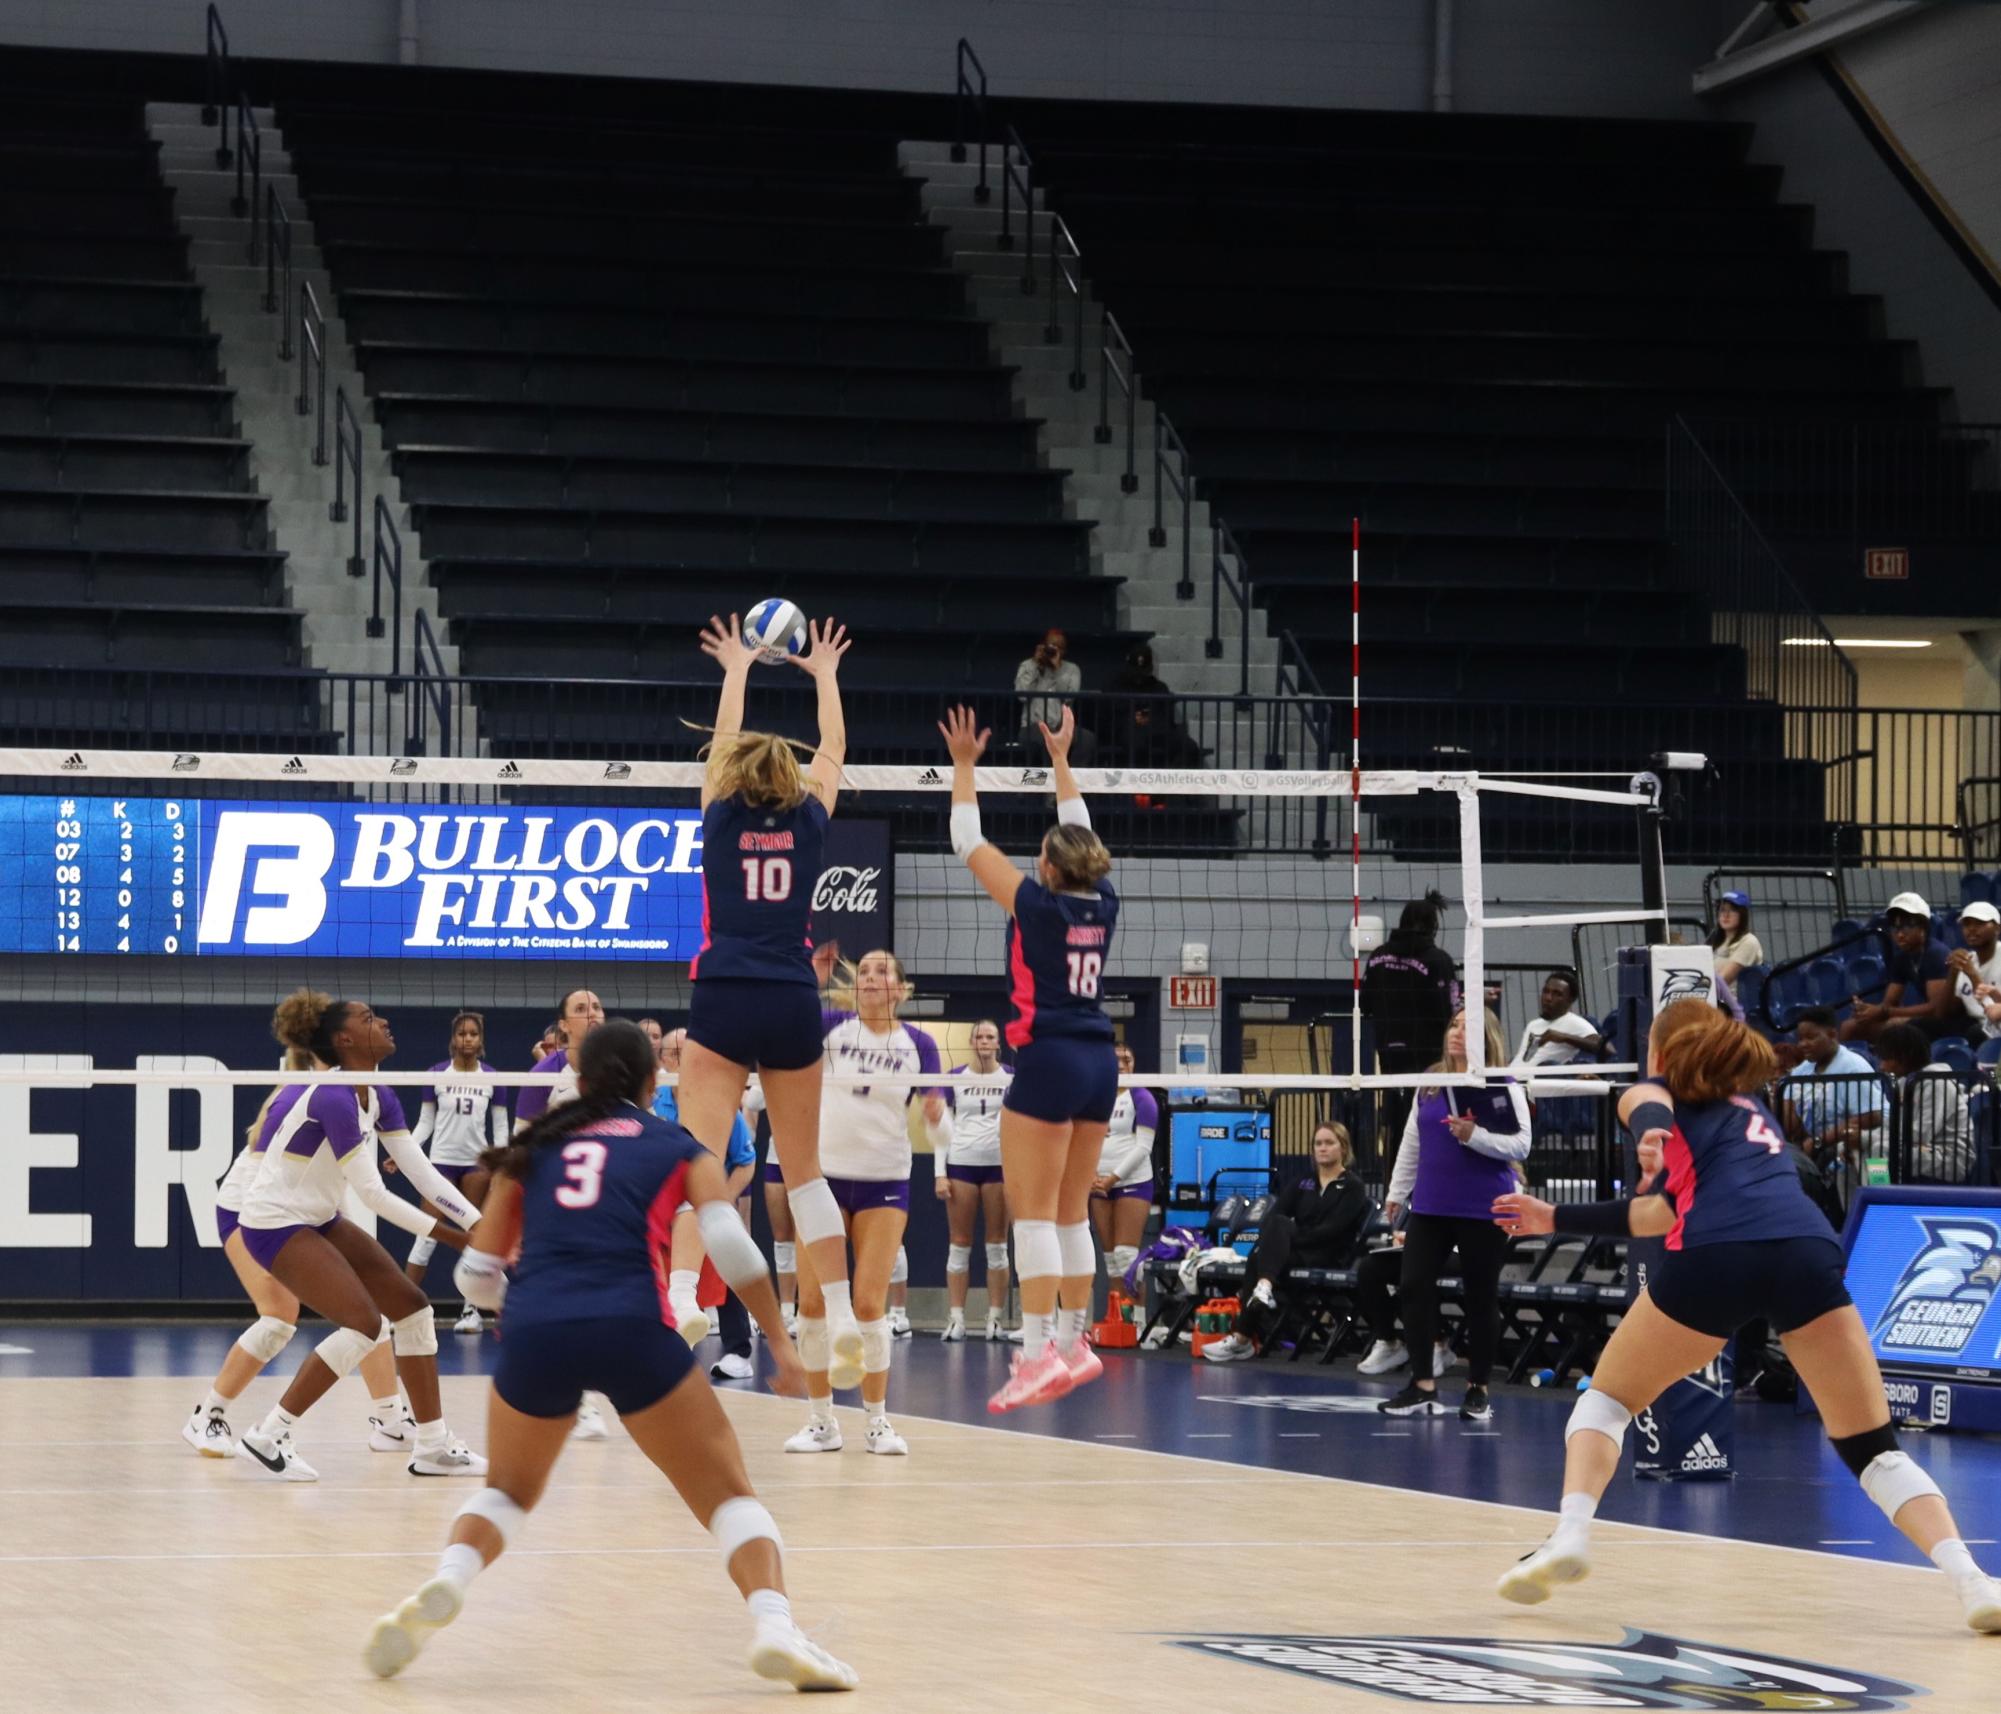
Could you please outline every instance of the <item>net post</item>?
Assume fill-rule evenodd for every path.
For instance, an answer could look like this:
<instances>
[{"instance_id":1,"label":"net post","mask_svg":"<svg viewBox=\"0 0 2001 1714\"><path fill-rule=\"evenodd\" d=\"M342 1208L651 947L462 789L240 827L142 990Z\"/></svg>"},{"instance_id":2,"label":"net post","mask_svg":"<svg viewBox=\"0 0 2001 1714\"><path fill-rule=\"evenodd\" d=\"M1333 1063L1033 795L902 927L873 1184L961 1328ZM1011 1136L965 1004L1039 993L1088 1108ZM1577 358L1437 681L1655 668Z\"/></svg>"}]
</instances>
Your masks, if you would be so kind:
<instances>
[{"instance_id":1,"label":"net post","mask_svg":"<svg viewBox=\"0 0 2001 1714\"><path fill-rule=\"evenodd\" d=\"M1362 1059L1362 960L1360 947L1362 890L1361 883L1362 845L1361 837L1362 777L1360 762L1360 654L1359 621L1360 597L1359 517L1351 518L1351 732L1350 805L1352 863L1351 940L1351 1088L1359 1095Z\"/></svg>"},{"instance_id":2,"label":"net post","mask_svg":"<svg viewBox=\"0 0 2001 1714\"><path fill-rule=\"evenodd\" d=\"M1462 882L1466 920L1464 948L1462 1006L1466 1022L1465 1045L1468 1074L1479 1075L1486 1073L1484 947L1484 905L1478 776L1469 774L1455 783L1459 809ZM1482 1014L1478 1021L1472 1016L1476 1006Z\"/></svg>"},{"instance_id":3,"label":"net post","mask_svg":"<svg viewBox=\"0 0 2001 1714\"><path fill-rule=\"evenodd\" d=\"M1662 782L1657 775L1644 773L1634 777L1635 789L1649 790L1649 801L1636 809L1642 908L1651 914L1645 925L1645 943L1650 946L1666 944L1668 939L1663 833L1664 816Z\"/></svg>"}]
</instances>

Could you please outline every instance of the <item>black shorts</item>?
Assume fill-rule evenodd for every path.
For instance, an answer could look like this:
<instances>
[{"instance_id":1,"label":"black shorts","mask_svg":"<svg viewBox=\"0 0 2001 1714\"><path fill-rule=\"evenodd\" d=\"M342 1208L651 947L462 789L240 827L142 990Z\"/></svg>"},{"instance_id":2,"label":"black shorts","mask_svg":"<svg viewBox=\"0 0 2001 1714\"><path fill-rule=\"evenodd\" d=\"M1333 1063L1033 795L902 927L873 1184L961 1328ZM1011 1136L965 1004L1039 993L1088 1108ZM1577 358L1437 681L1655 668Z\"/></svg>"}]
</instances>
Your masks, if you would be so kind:
<instances>
[{"instance_id":1,"label":"black shorts","mask_svg":"<svg viewBox=\"0 0 2001 1714\"><path fill-rule=\"evenodd\" d=\"M586 1389L604 1394L621 1416L646 1409L670 1393L694 1367L693 1353L679 1333L652 1317L606 1317L522 1326L508 1326L503 1313L500 1355L493 1382L501 1400L525 1415L552 1419L575 1413Z\"/></svg>"},{"instance_id":2,"label":"black shorts","mask_svg":"<svg viewBox=\"0 0 2001 1714\"><path fill-rule=\"evenodd\" d=\"M819 1063L823 1052L823 1019L818 989L806 984L734 978L697 979L693 987L687 1028L689 1039L728 1060L751 1069L782 1071L803 1069Z\"/></svg>"},{"instance_id":3,"label":"black shorts","mask_svg":"<svg viewBox=\"0 0 2001 1714\"><path fill-rule=\"evenodd\" d=\"M1647 1290L1657 1308L1684 1327L1725 1339L1751 1320L1766 1319L1777 1333L1789 1332L1853 1301L1844 1279L1844 1253L1831 1234L1826 1238L1799 1236L1782 1239L1707 1244L1669 1254L1648 1280Z\"/></svg>"}]
</instances>

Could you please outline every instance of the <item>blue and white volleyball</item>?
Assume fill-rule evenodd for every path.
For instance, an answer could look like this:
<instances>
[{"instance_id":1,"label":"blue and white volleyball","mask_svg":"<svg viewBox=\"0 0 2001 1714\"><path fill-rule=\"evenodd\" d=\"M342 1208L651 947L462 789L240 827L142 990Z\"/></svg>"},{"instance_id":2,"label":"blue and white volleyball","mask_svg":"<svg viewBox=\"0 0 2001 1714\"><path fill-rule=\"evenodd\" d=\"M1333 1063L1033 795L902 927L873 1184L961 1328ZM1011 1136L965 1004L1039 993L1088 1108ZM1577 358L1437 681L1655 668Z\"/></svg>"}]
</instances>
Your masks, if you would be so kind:
<instances>
[{"instance_id":1,"label":"blue and white volleyball","mask_svg":"<svg viewBox=\"0 0 2001 1714\"><path fill-rule=\"evenodd\" d=\"M808 639L807 622L800 609L789 601L778 598L768 598L756 604L743 619L744 641L757 650L762 661L778 664L805 651Z\"/></svg>"}]
</instances>

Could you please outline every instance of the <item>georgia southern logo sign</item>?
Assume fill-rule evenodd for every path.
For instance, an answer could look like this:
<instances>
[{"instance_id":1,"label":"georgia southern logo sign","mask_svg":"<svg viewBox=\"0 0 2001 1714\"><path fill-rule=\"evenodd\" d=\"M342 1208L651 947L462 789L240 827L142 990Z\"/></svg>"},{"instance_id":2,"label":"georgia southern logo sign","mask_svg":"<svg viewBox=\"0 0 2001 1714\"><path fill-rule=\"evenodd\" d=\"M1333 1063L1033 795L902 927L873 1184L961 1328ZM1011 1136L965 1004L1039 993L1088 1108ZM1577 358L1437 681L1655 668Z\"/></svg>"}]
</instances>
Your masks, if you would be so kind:
<instances>
[{"instance_id":1,"label":"georgia southern logo sign","mask_svg":"<svg viewBox=\"0 0 2001 1714\"><path fill-rule=\"evenodd\" d=\"M1987 1311L2001 1277L2001 1230L1989 1221L1965 1217L1920 1216L1923 1243L1910 1260L1875 1325L1874 1340L1883 1351L1913 1351L1935 1356L1957 1356L1966 1347Z\"/></svg>"},{"instance_id":2,"label":"georgia southern logo sign","mask_svg":"<svg viewBox=\"0 0 2001 1714\"><path fill-rule=\"evenodd\" d=\"M1847 1714L1908 1709L1909 1698L1929 1694L1920 1687L1877 1676L1630 1629L1617 1644L1438 1638L1217 1635L1176 1639L1177 1646L1361 1689L1395 1700L1432 1706L1545 1707L1652 1710L1795 1709Z\"/></svg>"}]
</instances>

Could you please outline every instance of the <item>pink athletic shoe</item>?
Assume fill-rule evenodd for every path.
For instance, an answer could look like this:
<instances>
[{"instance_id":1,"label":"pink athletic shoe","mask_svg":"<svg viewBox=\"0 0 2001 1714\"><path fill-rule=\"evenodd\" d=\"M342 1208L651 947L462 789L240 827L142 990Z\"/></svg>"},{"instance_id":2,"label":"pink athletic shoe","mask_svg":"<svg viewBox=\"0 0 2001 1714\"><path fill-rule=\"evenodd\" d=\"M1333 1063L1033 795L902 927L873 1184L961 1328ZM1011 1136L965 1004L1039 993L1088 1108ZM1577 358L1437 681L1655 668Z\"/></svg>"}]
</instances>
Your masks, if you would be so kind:
<instances>
[{"instance_id":1,"label":"pink athletic shoe","mask_svg":"<svg viewBox=\"0 0 2001 1714\"><path fill-rule=\"evenodd\" d=\"M1009 1380L988 1402L989 1414L1002 1414L1025 1406L1051 1402L1067 1393L1073 1384L1071 1370L1052 1343L1037 1357L1031 1360L1020 1352L1014 1354Z\"/></svg>"},{"instance_id":2,"label":"pink athletic shoe","mask_svg":"<svg viewBox=\"0 0 2001 1714\"><path fill-rule=\"evenodd\" d=\"M1104 1371L1102 1362L1086 1338L1081 1338L1067 1355L1059 1352L1070 1374L1070 1390L1074 1390L1100 1377Z\"/></svg>"}]
</instances>

